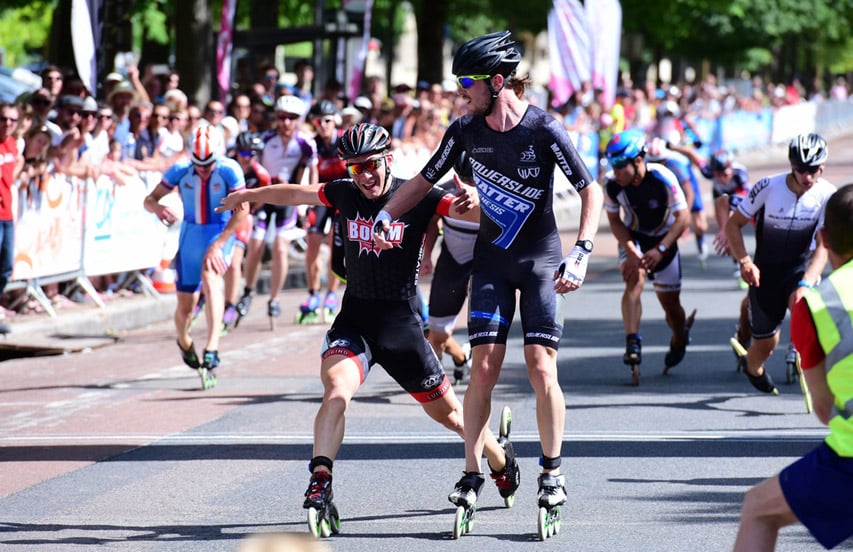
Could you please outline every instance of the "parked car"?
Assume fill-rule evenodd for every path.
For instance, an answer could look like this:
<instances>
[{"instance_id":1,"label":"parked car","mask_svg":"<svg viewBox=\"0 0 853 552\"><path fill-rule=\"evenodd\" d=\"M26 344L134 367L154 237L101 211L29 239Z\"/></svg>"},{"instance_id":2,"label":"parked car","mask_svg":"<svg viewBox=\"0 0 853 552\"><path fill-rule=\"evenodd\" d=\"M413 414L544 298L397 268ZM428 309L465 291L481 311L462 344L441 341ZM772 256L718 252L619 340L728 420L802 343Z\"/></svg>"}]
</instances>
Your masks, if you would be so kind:
<instances>
[{"instance_id":1,"label":"parked car","mask_svg":"<svg viewBox=\"0 0 853 552\"><path fill-rule=\"evenodd\" d=\"M41 86L41 77L31 71L21 68L0 67L0 100L9 102L13 102L22 94L33 91Z\"/></svg>"}]
</instances>

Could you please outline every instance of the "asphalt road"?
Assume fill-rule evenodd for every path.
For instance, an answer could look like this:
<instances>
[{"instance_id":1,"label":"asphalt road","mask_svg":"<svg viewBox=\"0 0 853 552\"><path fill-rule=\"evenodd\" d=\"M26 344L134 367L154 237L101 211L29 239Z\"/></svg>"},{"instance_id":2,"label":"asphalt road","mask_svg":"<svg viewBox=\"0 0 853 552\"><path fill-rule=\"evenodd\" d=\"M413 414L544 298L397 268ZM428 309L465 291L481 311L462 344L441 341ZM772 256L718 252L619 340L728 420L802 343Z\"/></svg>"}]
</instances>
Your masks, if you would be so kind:
<instances>
[{"instance_id":1,"label":"asphalt road","mask_svg":"<svg viewBox=\"0 0 853 552\"><path fill-rule=\"evenodd\" d=\"M779 397L759 396L736 369L727 341L733 331L740 297L731 259L711 258L707 270L699 270L692 238L682 240L685 307L699 309L687 357L669 376L661 375L669 334L651 288L644 294L642 385L631 387L629 369L621 363L624 337L619 308L622 286L615 262L615 243L602 226L586 284L567 298L567 320L559 358L560 380L568 404L563 453L569 500L564 508L561 533L545 542L537 541L535 493L539 451L533 398L522 361L520 327L514 326L493 412L505 404L514 409L513 436L523 478L514 507L508 510L488 481L472 533L455 542L451 538L454 510L446 498L464 466L462 441L427 419L418 406L379 369L374 370L348 410L346 438L335 467L335 495L343 520L341 533L324 543L330 550L469 550L686 551L731 549L744 491L819 443L826 431L804 408L798 385L782 385ZM324 326L295 326L286 313L272 332L259 296L247 321L223 340L219 386L207 392L197 391L197 377L180 363L169 320L128 332L118 343L79 354L10 360L0 363L0 550L90 550L236 551L250 534L307 533L306 515L301 506L307 482L313 419L323 390L316 374ZM838 184L853 181L853 138L833 140L826 177ZM747 159L752 179L785 169L784 150ZM785 552L819 549L802 527L783 529L777 549ZM774 379L784 381L784 349L780 348L768 363ZM284 312L294 313L304 291L285 291Z\"/></svg>"}]
</instances>

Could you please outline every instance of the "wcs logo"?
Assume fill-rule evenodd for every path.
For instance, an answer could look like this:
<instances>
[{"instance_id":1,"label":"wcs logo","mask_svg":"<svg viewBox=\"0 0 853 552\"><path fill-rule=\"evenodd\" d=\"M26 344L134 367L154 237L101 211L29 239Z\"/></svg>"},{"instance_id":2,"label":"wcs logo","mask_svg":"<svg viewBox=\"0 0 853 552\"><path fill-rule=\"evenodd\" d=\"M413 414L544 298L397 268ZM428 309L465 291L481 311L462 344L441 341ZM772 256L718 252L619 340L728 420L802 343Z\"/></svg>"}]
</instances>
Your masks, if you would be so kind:
<instances>
[{"instance_id":1,"label":"wcs logo","mask_svg":"<svg viewBox=\"0 0 853 552\"><path fill-rule=\"evenodd\" d=\"M347 238L351 241L359 242L359 256L363 252L372 252L378 257L381 250L375 244L372 239L373 216L366 220L358 215L355 220L347 219ZM405 227L404 223L397 221L390 224L387 240L397 247L401 246Z\"/></svg>"}]
</instances>

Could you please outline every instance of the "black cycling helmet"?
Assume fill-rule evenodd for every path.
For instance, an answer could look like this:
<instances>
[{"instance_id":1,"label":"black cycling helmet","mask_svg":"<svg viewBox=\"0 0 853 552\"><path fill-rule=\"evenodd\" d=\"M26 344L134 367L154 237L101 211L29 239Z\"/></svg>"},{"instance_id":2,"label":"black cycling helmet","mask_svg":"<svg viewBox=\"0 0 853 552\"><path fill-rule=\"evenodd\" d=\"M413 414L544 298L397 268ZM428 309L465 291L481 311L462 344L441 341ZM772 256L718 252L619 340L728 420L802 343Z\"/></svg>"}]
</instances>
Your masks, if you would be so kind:
<instances>
[{"instance_id":1,"label":"black cycling helmet","mask_svg":"<svg viewBox=\"0 0 853 552\"><path fill-rule=\"evenodd\" d=\"M391 138L387 130L381 126L370 123L361 123L346 130L338 140L338 154L341 159L346 160L375 153L383 152L391 148Z\"/></svg>"},{"instance_id":2,"label":"black cycling helmet","mask_svg":"<svg viewBox=\"0 0 853 552\"><path fill-rule=\"evenodd\" d=\"M713 172L722 172L732 165L732 156L727 150L718 150L710 157L710 165Z\"/></svg>"},{"instance_id":3,"label":"black cycling helmet","mask_svg":"<svg viewBox=\"0 0 853 552\"><path fill-rule=\"evenodd\" d=\"M314 117L333 116L338 114L337 108L334 102L326 99L321 99L313 105L309 111L309 116Z\"/></svg>"},{"instance_id":4,"label":"black cycling helmet","mask_svg":"<svg viewBox=\"0 0 853 552\"><path fill-rule=\"evenodd\" d=\"M788 157L791 164L795 167L818 167L826 162L828 155L828 147L826 142L820 135L813 133L801 134L793 139L789 145Z\"/></svg>"},{"instance_id":5,"label":"black cycling helmet","mask_svg":"<svg viewBox=\"0 0 853 552\"><path fill-rule=\"evenodd\" d=\"M238 134L236 138L236 148L240 151L251 151L257 153L262 151L264 147L263 141L258 133L247 131L245 131Z\"/></svg>"},{"instance_id":6,"label":"black cycling helmet","mask_svg":"<svg viewBox=\"0 0 853 552\"><path fill-rule=\"evenodd\" d=\"M454 75L492 75L501 74L507 77L514 71L521 59L521 55L509 31L500 31L475 38L462 45L457 51L453 58L452 71Z\"/></svg>"}]
</instances>

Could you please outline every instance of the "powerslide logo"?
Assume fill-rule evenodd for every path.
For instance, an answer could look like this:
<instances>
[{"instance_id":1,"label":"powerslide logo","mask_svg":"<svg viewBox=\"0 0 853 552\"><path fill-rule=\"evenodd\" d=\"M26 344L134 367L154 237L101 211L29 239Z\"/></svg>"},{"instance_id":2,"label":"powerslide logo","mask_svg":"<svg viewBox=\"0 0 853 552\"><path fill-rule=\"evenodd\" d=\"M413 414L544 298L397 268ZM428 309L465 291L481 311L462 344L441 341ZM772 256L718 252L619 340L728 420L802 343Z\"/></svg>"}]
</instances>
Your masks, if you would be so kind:
<instances>
[{"instance_id":1,"label":"powerslide logo","mask_svg":"<svg viewBox=\"0 0 853 552\"><path fill-rule=\"evenodd\" d=\"M347 237L350 241L359 242L359 257L363 252L374 253L378 258L381 250L374 242L372 238L373 216L365 220L358 213L355 220L347 219ZM387 240L396 247L400 247L403 240L405 225L403 222L396 221L391 223L388 233Z\"/></svg>"},{"instance_id":2,"label":"powerslide logo","mask_svg":"<svg viewBox=\"0 0 853 552\"><path fill-rule=\"evenodd\" d=\"M427 168L425 175L427 179L433 179L437 173L437 171L441 171L448 159L448 156L452 150L455 143L455 139L451 137L448 141L441 155L435 164Z\"/></svg>"}]
</instances>

